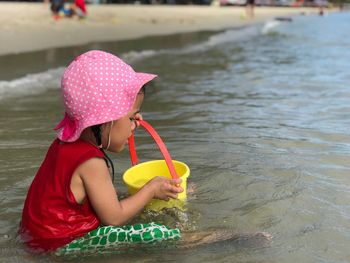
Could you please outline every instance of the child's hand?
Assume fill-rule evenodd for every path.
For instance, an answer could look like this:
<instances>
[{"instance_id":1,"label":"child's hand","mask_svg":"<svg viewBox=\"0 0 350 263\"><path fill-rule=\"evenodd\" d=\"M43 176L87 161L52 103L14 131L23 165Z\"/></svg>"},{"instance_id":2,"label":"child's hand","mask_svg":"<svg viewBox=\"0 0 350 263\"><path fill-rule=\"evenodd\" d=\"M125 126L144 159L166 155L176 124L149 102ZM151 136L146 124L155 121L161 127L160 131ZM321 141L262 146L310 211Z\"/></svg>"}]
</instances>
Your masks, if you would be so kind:
<instances>
[{"instance_id":1,"label":"child's hand","mask_svg":"<svg viewBox=\"0 0 350 263\"><path fill-rule=\"evenodd\" d=\"M171 198L176 199L179 193L183 192L184 190L180 185L182 181L181 179L170 179L163 177L158 176L151 180L148 184L150 184L150 185L153 190L154 196L153 198L168 201L170 197Z\"/></svg>"},{"instance_id":2,"label":"child's hand","mask_svg":"<svg viewBox=\"0 0 350 263\"><path fill-rule=\"evenodd\" d=\"M141 114L141 112L140 114L139 112L135 114L134 119L137 120L143 120L143 118Z\"/></svg>"},{"instance_id":3,"label":"child's hand","mask_svg":"<svg viewBox=\"0 0 350 263\"><path fill-rule=\"evenodd\" d=\"M140 113L136 113L134 117L135 123L135 127L136 125L135 129L136 128L140 126L139 120L143 120L143 118L141 114Z\"/></svg>"}]
</instances>

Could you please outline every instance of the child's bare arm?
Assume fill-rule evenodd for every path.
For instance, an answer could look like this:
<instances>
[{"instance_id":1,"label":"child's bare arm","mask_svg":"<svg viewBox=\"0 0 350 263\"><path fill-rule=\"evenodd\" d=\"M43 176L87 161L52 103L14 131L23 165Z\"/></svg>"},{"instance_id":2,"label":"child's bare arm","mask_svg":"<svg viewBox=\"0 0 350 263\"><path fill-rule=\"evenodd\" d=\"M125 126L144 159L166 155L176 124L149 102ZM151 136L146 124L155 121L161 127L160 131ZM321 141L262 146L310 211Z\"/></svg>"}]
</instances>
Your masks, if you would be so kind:
<instances>
[{"instance_id":1,"label":"child's bare arm","mask_svg":"<svg viewBox=\"0 0 350 263\"><path fill-rule=\"evenodd\" d=\"M86 193L95 211L101 222L106 225L120 225L124 224L142 210L145 205L153 198L167 200L170 198L176 198L178 193L184 190L175 186L177 184L181 182L181 180L171 180L161 177L157 177L144 186L138 193L121 201L119 201L107 167L103 159L93 158L82 164L77 171L82 179Z\"/></svg>"}]
</instances>

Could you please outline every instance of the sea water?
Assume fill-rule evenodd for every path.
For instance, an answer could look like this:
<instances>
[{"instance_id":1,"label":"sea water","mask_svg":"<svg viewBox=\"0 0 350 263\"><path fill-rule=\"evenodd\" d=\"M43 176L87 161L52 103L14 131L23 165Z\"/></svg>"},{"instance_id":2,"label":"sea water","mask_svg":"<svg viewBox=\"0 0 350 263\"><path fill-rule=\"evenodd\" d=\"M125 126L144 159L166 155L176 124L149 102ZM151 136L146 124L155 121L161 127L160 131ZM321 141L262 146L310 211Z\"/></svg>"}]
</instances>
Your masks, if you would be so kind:
<instances>
[{"instance_id":1,"label":"sea water","mask_svg":"<svg viewBox=\"0 0 350 263\"><path fill-rule=\"evenodd\" d=\"M266 231L275 236L269 247L246 247L235 244L215 245L189 250L168 250L79 258L81 262L308 262L350 262L350 117L350 37L350 13L334 13L324 17L312 16L295 17L292 22L271 21L262 24L216 32L205 32L146 38L130 41L102 43L0 57L0 135L0 212L0 262L47 262L66 261L48 256L32 256L24 250L16 234L27 189L56 133L52 129L64 114L59 89L60 77L65 66L77 55L89 49L102 49L119 55L139 71L155 73L160 75L147 89L143 115L157 130L165 142L172 157L189 165L192 174L188 180L195 190L189 197L184 221L197 231L220 228L228 228L238 232ZM144 160L161 158L156 146L144 132L137 131L138 156ZM118 155L111 155L116 166L117 178L115 184L120 192L126 191L120 176L130 165L128 151ZM171 224L172 219L164 219Z\"/></svg>"}]
</instances>

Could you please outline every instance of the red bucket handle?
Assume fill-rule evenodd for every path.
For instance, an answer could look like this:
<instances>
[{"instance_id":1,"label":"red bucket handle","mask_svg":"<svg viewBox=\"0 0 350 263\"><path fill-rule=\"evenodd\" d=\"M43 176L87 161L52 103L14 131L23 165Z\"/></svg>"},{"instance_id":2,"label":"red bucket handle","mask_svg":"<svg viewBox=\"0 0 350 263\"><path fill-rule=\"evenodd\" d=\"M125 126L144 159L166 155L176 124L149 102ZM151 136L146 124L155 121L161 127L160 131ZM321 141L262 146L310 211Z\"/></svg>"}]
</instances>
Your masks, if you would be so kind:
<instances>
[{"instance_id":1,"label":"red bucket handle","mask_svg":"<svg viewBox=\"0 0 350 263\"><path fill-rule=\"evenodd\" d=\"M156 143L159 149L163 156L168 167L170 173L173 179L178 179L178 176L174 167L172 160L166 147L164 143L161 138L152 126L147 122L143 120L137 120L141 127L142 127L149 133ZM134 131L131 136L128 138L128 142L130 154L131 161L132 165L136 165L138 162L134 138Z\"/></svg>"}]
</instances>

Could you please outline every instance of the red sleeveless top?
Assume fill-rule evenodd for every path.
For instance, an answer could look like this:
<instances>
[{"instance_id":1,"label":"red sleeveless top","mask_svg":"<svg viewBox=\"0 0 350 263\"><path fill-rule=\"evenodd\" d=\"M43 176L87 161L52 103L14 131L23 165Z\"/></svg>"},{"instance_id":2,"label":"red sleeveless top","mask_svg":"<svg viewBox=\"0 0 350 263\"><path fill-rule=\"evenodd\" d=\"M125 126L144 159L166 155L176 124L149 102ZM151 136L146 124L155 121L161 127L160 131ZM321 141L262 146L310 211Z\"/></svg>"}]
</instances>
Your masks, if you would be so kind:
<instances>
[{"instance_id":1,"label":"red sleeveless top","mask_svg":"<svg viewBox=\"0 0 350 263\"><path fill-rule=\"evenodd\" d=\"M23 210L20 228L20 233L23 241L27 243L29 247L37 251L52 251L64 245L98 227L100 222L96 215L87 198L83 204L78 204L75 199L70 187L72 175L79 165L88 160L95 157L104 158L104 154L96 147L82 140L71 143L62 143L57 138L50 147L45 158L32 183L29 189Z\"/></svg>"}]
</instances>

